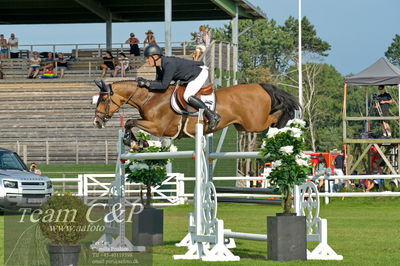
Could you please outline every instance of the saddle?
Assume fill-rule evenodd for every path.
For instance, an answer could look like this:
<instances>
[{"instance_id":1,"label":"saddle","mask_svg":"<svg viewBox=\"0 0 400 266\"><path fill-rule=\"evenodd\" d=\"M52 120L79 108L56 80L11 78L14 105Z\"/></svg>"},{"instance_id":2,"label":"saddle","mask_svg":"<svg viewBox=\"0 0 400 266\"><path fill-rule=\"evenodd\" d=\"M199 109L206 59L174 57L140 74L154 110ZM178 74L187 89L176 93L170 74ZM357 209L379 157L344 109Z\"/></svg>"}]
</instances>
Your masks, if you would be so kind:
<instances>
[{"instance_id":1,"label":"saddle","mask_svg":"<svg viewBox=\"0 0 400 266\"><path fill-rule=\"evenodd\" d=\"M192 111L196 112L197 110L188 105L184 99L184 93L186 89L186 86L179 86L179 87L175 89L174 94L178 104L180 108L189 112L193 112ZM211 95L213 92L213 84L211 83L201 88L195 95L196 98L201 98L202 95ZM190 110L187 109L189 108Z\"/></svg>"}]
</instances>

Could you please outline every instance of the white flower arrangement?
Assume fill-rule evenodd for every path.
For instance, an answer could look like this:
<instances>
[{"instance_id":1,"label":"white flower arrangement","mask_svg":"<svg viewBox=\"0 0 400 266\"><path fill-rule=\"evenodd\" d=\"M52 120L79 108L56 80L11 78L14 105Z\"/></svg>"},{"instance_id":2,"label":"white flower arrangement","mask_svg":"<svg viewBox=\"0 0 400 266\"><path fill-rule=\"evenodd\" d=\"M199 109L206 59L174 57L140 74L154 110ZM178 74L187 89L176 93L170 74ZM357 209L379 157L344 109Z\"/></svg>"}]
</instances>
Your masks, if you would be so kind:
<instances>
[{"instance_id":1,"label":"white flower arrangement","mask_svg":"<svg viewBox=\"0 0 400 266\"><path fill-rule=\"evenodd\" d=\"M273 188L279 191L282 195L284 211L286 213L290 212L291 208L291 195L294 185L298 185L304 182L306 179L310 169L309 157L303 151L305 148L305 141L302 135L305 127L305 121L298 119L294 119L289 121L285 127L280 129L270 127L263 141L260 154L264 156L266 162L272 163L271 171L268 176L272 188Z\"/></svg>"},{"instance_id":2,"label":"white flower arrangement","mask_svg":"<svg viewBox=\"0 0 400 266\"><path fill-rule=\"evenodd\" d=\"M293 153L293 149L294 147L290 145L291 146L284 146L279 149L283 154L284 155L289 155Z\"/></svg>"}]
</instances>

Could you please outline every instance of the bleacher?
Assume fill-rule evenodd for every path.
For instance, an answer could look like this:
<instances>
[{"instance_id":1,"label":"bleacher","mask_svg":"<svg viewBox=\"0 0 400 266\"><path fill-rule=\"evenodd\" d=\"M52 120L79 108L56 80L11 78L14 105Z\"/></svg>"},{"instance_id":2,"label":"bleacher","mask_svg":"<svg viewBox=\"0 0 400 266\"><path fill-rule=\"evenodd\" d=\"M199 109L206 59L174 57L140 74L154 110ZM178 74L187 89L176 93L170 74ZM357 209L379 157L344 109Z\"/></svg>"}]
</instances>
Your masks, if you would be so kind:
<instances>
[{"instance_id":1,"label":"bleacher","mask_svg":"<svg viewBox=\"0 0 400 266\"><path fill-rule=\"evenodd\" d=\"M21 156L25 156L28 162L46 163L104 163L108 161L113 162L116 158L116 142L119 125L118 113L107 123L107 127L103 129L94 128L92 124L94 117L95 106L91 103L93 95L99 92L93 82L51 82L47 83L39 82L36 83L4 83L0 84L0 134L0 147L8 148L19 152ZM138 117L138 113L131 106L125 106L119 113L128 118Z\"/></svg>"},{"instance_id":2,"label":"bleacher","mask_svg":"<svg viewBox=\"0 0 400 266\"><path fill-rule=\"evenodd\" d=\"M27 79L28 59L2 59L0 66L4 76L0 81L0 147L6 148L16 151L28 162L35 162L40 164L49 163L114 163L116 159L116 143L119 125L119 116L124 115L126 119L134 117L139 118L138 112L130 106L123 107L107 124L105 129L94 128L92 123L94 118L95 107L92 103L92 96L99 92L93 81L100 78L101 72L99 67L103 60L98 55L98 50L79 50L79 57L69 63L64 78L44 79ZM127 79L134 79L139 76L150 79L155 79L155 68L147 65L143 57L132 57L130 61L130 68L127 72ZM110 82L121 80L121 77L112 78L110 70L104 80ZM182 49L174 54L188 59L192 56L183 56ZM70 55L74 55L77 51L72 51Z\"/></svg>"}]
</instances>

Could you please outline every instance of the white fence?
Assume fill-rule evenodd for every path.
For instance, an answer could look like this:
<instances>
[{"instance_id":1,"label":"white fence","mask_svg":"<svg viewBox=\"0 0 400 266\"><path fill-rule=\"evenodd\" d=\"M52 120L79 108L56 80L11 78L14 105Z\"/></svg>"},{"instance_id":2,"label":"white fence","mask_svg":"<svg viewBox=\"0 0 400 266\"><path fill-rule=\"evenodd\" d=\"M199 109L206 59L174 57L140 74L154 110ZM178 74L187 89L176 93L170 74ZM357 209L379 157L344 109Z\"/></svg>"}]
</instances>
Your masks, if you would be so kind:
<instances>
[{"instance_id":1,"label":"white fence","mask_svg":"<svg viewBox=\"0 0 400 266\"><path fill-rule=\"evenodd\" d=\"M106 203L110 193L110 183L115 179L115 174L82 174L75 178L52 178L52 180L55 190L63 193L68 192L80 196L84 196L86 204L90 205L102 203ZM194 197L192 192L185 191L186 182L195 182L195 177L184 177L184 175L179 173L173 173L159 186L152 188L154 202L154 206L169 206L183 204ZM381 192L325 192L319 193L319 197L324 197L326 205L331 197L375 197L400 196L400 192L383 191ZM398 186L400 186L400 175L353 175L351 176L337 176L315 177L310 177L310 179L322 179L332 181L337 179L341 180L380 179L387 179L392 180ZM139 199L140 188L141 184L135 183L126 183L125 191L127 203L137 202ZM262 186L266 187L269 180L265 177L214 177L213 180L233 181L244 180L249 187L249 181L262 181ZM280 197L280 195L261 194L223 193L227 197L240 197L263 198ZM328 182L325 182L325 191L329 191Z\"/></svg>"}]
</instances>

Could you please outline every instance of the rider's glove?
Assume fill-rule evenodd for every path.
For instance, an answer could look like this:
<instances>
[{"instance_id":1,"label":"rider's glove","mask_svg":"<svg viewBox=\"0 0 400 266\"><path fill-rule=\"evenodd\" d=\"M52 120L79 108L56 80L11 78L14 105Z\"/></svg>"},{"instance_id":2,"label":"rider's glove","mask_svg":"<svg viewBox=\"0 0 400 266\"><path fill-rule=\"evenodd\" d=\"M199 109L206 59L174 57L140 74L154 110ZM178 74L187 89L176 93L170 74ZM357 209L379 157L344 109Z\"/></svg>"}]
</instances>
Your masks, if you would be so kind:
<instances>
[{"instance_id":1,"label":"rider's glove","mask_svg":"<svg viewBox=\"0 0 400 266\"><path fill-rule=\"evenodd\" d=\"M150 81L145 79L141 77L139 77L135 80L138 82L138 86L141 87L145 87L149 88L150 86Z\"/></svg>"}]
</instances>

